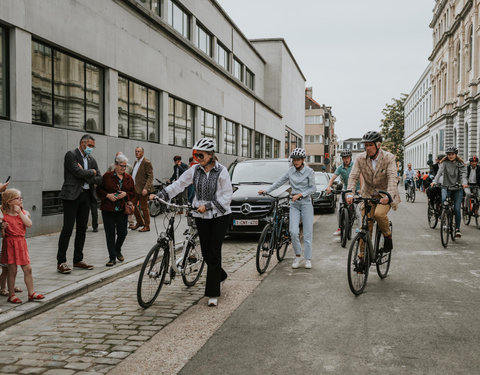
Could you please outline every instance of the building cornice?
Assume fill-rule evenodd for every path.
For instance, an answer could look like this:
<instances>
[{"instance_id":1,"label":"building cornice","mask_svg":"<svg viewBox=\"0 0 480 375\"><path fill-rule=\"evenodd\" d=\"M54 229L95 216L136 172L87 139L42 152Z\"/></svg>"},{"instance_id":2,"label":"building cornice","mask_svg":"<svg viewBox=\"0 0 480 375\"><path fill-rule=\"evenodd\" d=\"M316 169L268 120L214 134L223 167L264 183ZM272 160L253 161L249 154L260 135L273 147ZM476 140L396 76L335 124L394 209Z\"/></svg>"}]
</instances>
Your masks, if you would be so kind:
<instances>
[{"instance_id":1,"label":"building cornice","mask_svg":"<svg viewBox=\"0 0 480 375\"><path fill-rule=\"evenodd\" d=\"M426 125L424 125L424 129L420 132L419 132L412 137L413 136L410 136L404 140L404 145L405 147L412 144L425 135L429 133L429 128L428 124Z\"/></svg>"},{"instance_id":2,"label":"building cornice","mask_svg":"<svg viewBox=\"0 0 480 375\"><path fill-rule=\"evenodd\" d=\"M438 2L435 6L433 11L434 13L432 20L429 25L430 28L433 28L439 17L445 7L445 6L448 1L449 0L441 0L440 5Z\"/></svg>"}]
</instances>

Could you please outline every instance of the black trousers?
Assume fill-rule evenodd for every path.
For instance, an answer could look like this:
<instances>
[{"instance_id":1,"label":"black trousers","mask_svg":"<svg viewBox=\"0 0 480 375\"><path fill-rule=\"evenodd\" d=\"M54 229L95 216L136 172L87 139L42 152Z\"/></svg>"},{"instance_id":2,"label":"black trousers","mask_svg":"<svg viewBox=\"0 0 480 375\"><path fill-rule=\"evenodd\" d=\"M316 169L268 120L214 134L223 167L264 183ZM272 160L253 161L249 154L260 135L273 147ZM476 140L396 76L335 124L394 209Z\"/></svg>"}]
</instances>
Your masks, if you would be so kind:
<instances>
[{"instance_id":1,"label":"black trousers","mask_svg":"<svg viewBox=\"0 0 480 375\"><path fill-rule=\"evenodd\" d=\"M210 297L216 297L220 296L220 282L227 278L227 273L222 269L221 251L224 238L227 228L230 222L230 215L226 215L211 219L204 219L196 218L196 223L199 235L200 244L203 257L207 265L207 276L206 281L205 296Z\"/></svg>"},{"instance_id":2,"label":"black trousers","mask_svg":"<svg viewBox=\"0 0 480 375\"><path fill-rule=\"evenodd\" d=\"M76 225L76 230L74 246L74 250L73 263L77 263L83 260L83 250L88 222L90 207L90 191L83 191L76 200L63 200L63 206L64 210L63 217L63 225L58 244L57 260L57 264L66 263L66 255L69 244L70 238L72 234L74 226Z\"/></svg>"},{"instance_id":3,"label":"black trousers","mask_svg":"<svg viewBox=\"0 0 480 375\"><path fill-rule=\"evenodd\" d=\"M98 227L98 204L97 200L93 197L91 197L90 208L92 219L92 227L93 229L97 229Z\"/></svg>"},{"instance_id":4,"label":"black trousers","mask_svg":"<svg viewBox=\"0 0 480 375\"><path fill-rule=\"evenodd\" d=\"M128 216L122 211L115 212L113 211L102 211L102 215L108 251L110 260L115 260L117 255L121 255L121 249L127 235L128 231Z\"/></svg>"}]
</instances>

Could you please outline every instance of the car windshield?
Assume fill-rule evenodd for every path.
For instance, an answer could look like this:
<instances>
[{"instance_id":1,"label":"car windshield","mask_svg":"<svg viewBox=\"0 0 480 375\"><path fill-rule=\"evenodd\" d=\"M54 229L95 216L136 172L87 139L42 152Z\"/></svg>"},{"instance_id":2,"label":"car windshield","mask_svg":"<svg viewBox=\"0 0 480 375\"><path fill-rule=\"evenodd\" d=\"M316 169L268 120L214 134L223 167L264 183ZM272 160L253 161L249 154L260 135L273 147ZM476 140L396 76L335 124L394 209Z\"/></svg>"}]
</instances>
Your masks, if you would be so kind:
<instances>
[{"instance_id":1,"label":"car windshield","mask_svg":"<svg viewBox=\"0 0 480 375\"><path fill-rule=\"evenodd\" d=\"M315 173L315 183L318 185L326 185L328 182L328 178L326 174Z\"/></svg>"},{"instance_id":2,"label":"car windshield","mask_svg":"<svg viewBox=\"0 0 480 375\"><path fill-rule=\"evenodd\" d=\"M264 183L271 184L288 171L289 165L288 161L260 161L251 161L234 165L233 171L231 171L231 179L233 184L250 183Z\"/></svg>"}]
</instances>

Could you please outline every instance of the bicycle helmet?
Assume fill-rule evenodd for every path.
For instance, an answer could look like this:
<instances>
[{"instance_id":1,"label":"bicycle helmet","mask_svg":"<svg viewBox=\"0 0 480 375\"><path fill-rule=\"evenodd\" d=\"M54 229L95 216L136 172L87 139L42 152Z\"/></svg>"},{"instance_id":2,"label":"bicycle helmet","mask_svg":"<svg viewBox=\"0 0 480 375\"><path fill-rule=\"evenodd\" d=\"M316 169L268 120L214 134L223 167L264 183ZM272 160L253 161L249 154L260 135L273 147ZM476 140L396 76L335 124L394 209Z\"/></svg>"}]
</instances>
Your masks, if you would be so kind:
<instances>
[{"instance_id":1,"label":"bicycle helmet","mask_svg":"<svg viewBox=\"0 0 480 375\"><path fill-rule=\"evenodd\" d=\"M347 149L342 151L341 152L340 156L343 158L344 157L348 157L350 156L351 158L352 154L351 150Z\"/></svg>"},{"instance_id":2,"label":"bicycle helmet","mask_svg":"<svg viewBox=\"0 0 480 375\"><path fill-rule=\"evenodd\" d=\"M468 160L471 162L478 162L478 157L477 156L473 156Z\"/></svg>"},{"instance_id":3,"label":"bicycle helmet","mask_svg":"<svg viewBox=\"0 0 480 375\"><path fill-rule=\"evenodd\" d=\"M306 153L304 149L300 148L296 148L291 152L290 157L291 159L296 158L300 158L305 159L306 157Z\"/></svg>"},{"instance_id":4,"label":"bicycle helmet","mask_svg":"<svg viewBox=\"0 0 480 375\"><path fill-rule=\"evenodd\" d=\"M451 146L446 149L446 154L453 153L458 154L458 148L454 146Z\"/></svg>"},{"instance_id":5,"label":"bicycle helmet","mask_svg":"<svg viewBox=\"0 0 480 375\"><path fill-rule=\"evenodd\" d=\"M367 131L369 132L365 133L362 139L362 142L382 142L382 138L381 134L375 131Z\"/></svg>"},{"instance_id":6,"label":"bicycle helmet","mask_svg":"<svg viewBox=\"0 0 480 375\"><path fill-rule=\"evenodd\" d=\"M197 141L193 147L193 150L203 151L210 152L214 152L216 147L215 140L210 138L202 138Z\"/></svg>"}]
</instances>

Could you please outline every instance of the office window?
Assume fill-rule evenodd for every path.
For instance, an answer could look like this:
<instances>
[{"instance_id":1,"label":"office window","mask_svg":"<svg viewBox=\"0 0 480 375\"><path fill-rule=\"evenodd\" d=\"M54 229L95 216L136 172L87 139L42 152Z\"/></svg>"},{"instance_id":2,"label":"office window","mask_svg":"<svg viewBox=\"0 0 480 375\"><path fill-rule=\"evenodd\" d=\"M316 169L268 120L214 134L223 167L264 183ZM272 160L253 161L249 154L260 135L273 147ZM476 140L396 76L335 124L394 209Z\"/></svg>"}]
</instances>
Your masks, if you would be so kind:
<instances>
[{"instance_id":1,"label":"office window","mask_svg":"<svg viewBox=\"0 0 480 375\"><path fill-rule=\"evenodd\" d=\"M168 23L178 32L188 39L190 38L190 15L180 8L176 3L171 0L168 0Z\"/></svg>"},{"instance_id":2,"label":"office window","mask_svg":"<svg viewBox=\"0 0 480 375\"><path fill-rule=\"evenodd\" d=\"M280 156L280 141L276 140L274 140L274 158L279 158Z\"/></svg>"},{"instance_id":3,"label":"office window","mask_svg":"<svg viewBox=\"0 0 480 375\"><path fill-rule=\"evenodd\" d=\"M273 156L273 139L270 137L266 136L265 139L265 158L272 158Z\"/></svg>"},{"instance_id":4,"label":"office window","mask_svg":"<svg viewBox=\"0 0 480 375\"><path fill-rule=\"evenodd\" d=\"M0 117L7 117L7 107L8 109L7 100L8 96L7 87L7 50L6 41L7 43L6 30L0 26Z\"/></svg>"},{"instance_id":5,"label":"office window","mask_svg":"<svg viewBox=\"0 0 480 375\"><path fill-rule=\"evenodd\" d=\"M224 153L233 155L237 153L236 151L237 139L237 124L231 121L227 120L225 120L224 139Z\"/></svg>"},{"instance_id":6,"label":"office window","mask_svg":"<svg viewBox=\"0 0 480 375\"><path fill-rule=\"evenodd\" d=\"M103 93L104 81L102 68L38 42L32 41L32 122L41 124L50 125L62 128L80 130L103 134L104 129L103 118Z\"/></svg>"},{"instance_id":7,"label":"office window","mask_svg":"<svg viewBox=\"0 0 480 375\"><path fill-rule=\"evenodd\" d=\"M285 157L288 158L290 154L290 135L289 131L286 130L285 133Z\"/></svg>"},{"instance_id":8,"label":"office window","mask_svg":"<svg viewBox=\"0 0 480 375\"><path fill-rule=\"evenodd\" d=\"M212 47L211 49L212 41L212 37L204 28L197 24L196 26L197 40L197 47L209 56L211 57L212 55Z\"/></svg>"},{"instance_id":9,"label":"office window","mask_svg":"<svg viewBox=\"0 0 480 375\"><path fill-rule=\"evenodd\" d=\"M147 87L141 84L120 76L118 80L118 136L126 138L155 142L159 142L158 121L158 107L157 103L158 97L156 90Z\"/></svg>"},{"instance_id":10,"label":"office window","mask_svg":"<svg viewBox=\"0 0 480 375\"><path fill-rule=\"evenodd\" d=\"M202 110L200 115L201 121L201 137L206 137L214 139L218 145L218 137L219 131L218 129L219 125L219 121L218 116L206 111Z\"/></svg>"},{"instance_id":11,"label":"office window","mask_svg":"<svg viewBox=\"0 0 480 375\"><path fill-rule=\"evenodd\" d=\"M262 158L263 156L263 134L256 132L255 133L255 158Z\"/></svg>"},{"instance_id":12,"label":"office window","mask_svg":"<svg viewBox=\"0 0 480 375\"><path fill-rule=\"evenodd\" d=\"M297 137L293 134L291 134L290 139L290 150L293 151L293 149L297 148L298 147L297 144Z\"/></svg>"},{"instance_id":13,"label":"office window","mask_svg":"<svg viewBox=\"0 0 480 375\"><path fill-rule=\"evenodd\" d=\"M255 88L255 78L254 73L247 68L246 67L245 78L245 83L248 88L252 90L256 89Z\"/></svg>"},{"instance_id":14,"label":"office window","mask_svg":"<svg viewBox=\"0 0 480 375\"><path fill-rule=\"evenodd\" d=\"M149 10L150 10L155 13L155 14L160 16L161 14L161 8L160 4L161 0L135 0L139 3L144 7Z\"/></svg>"},{"instance_id":15,"label":"office window","mask_svg":"<svg viewBox=\"0 0 480 375\"><path fill-rule=\"evenodd\" d=\"M243 82L243 64L238 60L234 57L233 60L233 72L234 77Z\"/></svg>"},{"instance_id":16,"label":"office window","mask_svg":"<svg viewBox=\"0 0 480 375\"><path fill-rule=\"evenodd\" d=\"M322 124L323 122L323 116L321 115L307 115L309 116L305 116L305 124Z\"/></svg>"},{"instance_id":17,"label":"office window","mask_svg":"<svg viewBox=\"0 0 480 375\"><path fill-rule=\"evenodd\" d=\"M169 120L169 144L186 147L193 147L193 138L194 122L193 107L185 102L175 98L169 97L169 112L168 116Z\"/></svg>"},{"instance_id":18,"label":"office window","mask_svg":"<svg viewBox=\"0 0 480 375\"><path fill-rule=\"evenodd\" d=\"M251 135L252 130L248 128L242 126L242 142L241 149L242 147L241 156L246 157L252 157Z\"/></svg>"},{"instance_id":19,"label":"office window","mask_svg":"<svg viewBox=\"0 0 480 375\"><path fill-rule=\"evenodd\" d=\"M217 43L217 60L218 64L222 66L225 70L229 71L229 54L228 50L219 43Z\"/></svg>"}]
</instances>

